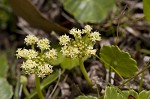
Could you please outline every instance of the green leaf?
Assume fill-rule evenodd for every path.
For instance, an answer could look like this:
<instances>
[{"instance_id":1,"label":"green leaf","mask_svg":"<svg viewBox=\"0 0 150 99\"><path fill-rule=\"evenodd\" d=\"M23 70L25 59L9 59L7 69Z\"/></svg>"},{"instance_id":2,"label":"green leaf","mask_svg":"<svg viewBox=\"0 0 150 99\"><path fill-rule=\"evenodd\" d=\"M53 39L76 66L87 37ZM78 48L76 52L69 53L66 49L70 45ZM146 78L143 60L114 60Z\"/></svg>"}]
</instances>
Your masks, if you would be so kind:
<instances>
[{"instance_id":1,"label":"green leaf","mask_svg":"<svg viewBox=\"0 0 150 99\"><path fill-rule=\"evenodd\" d=\"M77 57L76 59L64 58L62 64L61 62L61 67L64 69L69 69L69 70L79 65L79 59Z\"/></svg>"},{"instance_id":2,"label":"green leaf","mask_svg":"<svg viewBox=\"0 0 150 99\"><path fill-rule=\"evenodd\" d=\"M143 0L143 6L145 18L146 18L149 23L150 21L150 8L149 10L150 6L150 0Z\"/></svg>"},{"instance_id":3,"label":"green leaf","mask_svg":"<svg viewBox=\"0 0 150 99\"><path fill-rule=\"evenodd\" d=\"M120 94L116 88L107 86L105 90L104 99L113 99L113 97L116 99L126 99L128 98L124 98L124 97L121 93Z\"/></svg>"},{"instance_id":4,"label":"green leaf","mask_svg":"<svg viewBox=\"0 0 150 99\"><path fill-rule=\"evenodd\" d=\"M111 86L112 87L107 86L105 91L104 98L105 99L112 99L112 97L115 97L115 99L128 99L128 96L131 95L137 99L140 99L138 93L133 90L128 90L120 91L120 90L116 88ZM148 99L146 98L141 98L144 99Z\"/></svg>"},{"instance_id":5,"label":"green leaf","mask_svg":"<svg viewBox=\"0 0 150 99\"><path fill-rule=\"evenodd\" d=\"M54 65L58 65L62 62L63 62L64 57L63 56L60 51L59 49L58 52L58 58L56 59L50 60L50 64Z\"/></svg>"},{"instance_id":6,"label":"green leaf","mask_svg":"<svg viewBox=\"0 0 150 99\"><path fill-rule=\"evenodd\" d=\"M134 75L137 70L138 72L138 68L135 60L131 58L131 55L130 57L129 53L122 51L116 46L112 45L114 46L103 46L105 47L101 48L100 53L100 58L101 56L100 60L103 62L104 62L105 67L109 69L109 68L113 68L111 69L113 70L118 74L124 77L130 77Z\"/></svg>"},{"instance_id":7,"label":"green leaf","mask_svg":"<svg viewBox=\"0 0 150 99\"><path fill-rule=\"evenodd\" d=\"M140 92L139 95L139 99L150 99L150 91L146 91L144 90Z\"/></svg>"},{"instance_id":8,"label":"green leaf","mask_svg":"<svg viewBox=\"0 0 150 99\"><path fill-rule=\"evenodd\" d=\"M0 52L0 77L4 77L5 78L7 74L8 68L8 64L6 54L4 52Z\"/></svg>"},{"instance_id":9,"label":"green leaf","mask_svg":"<svg viewBox=\"0 0 150 99\"><path fill-rule=\"evenodd\" d=\"M10 86L8 82L7 83L6 79L0 77L0 99L11 99L11 98L13 94L12 86Z\"/></svg>"},{"instance_id":10,"label":"green leaf","mask_svg":"<svg viewBox=\"0 0 150 99\"><path fill-rule=\"evenodd\" d=\"M60 63L60 66L64 69L68 69L69 70L79 65L79 59L78 58L74 59L64 57L61 52L58 52L58 59L56 60L52 60L49 62L53 65L59 65Z\"/></svg>"},{"instance_id":11,"label":"green leaf","mask_svg":"<svg viewBox=\"0 0 150 99\"><path fill-rule=\"evenodd\" d=\"M128 96L131 95L134 97L136 98L134 99L150 99L150 91L143 91L138 94L136 91L132 90L126 90L119 92L117 88L113 87L111 87L107 86L105 91L104 98L105 99L114 99L111 97L115 97L115 99L128 99Z\"/></svg>"},{"instance_id":12,"label":"green leaf","mask_svg":"<svg viewBox=\"0 0 150 99\"><path fill-rule=\"evenodd\" d=\"M115 4L115 0L62 0L63 5L65 10L69 12L71 14L80 22L85 22L98 23L105 19L106 18L108 14L112 9Z\"/></svg>"},{"instance_id":13,"label":"green leaf","mask_svg":"<svg viewBox=\"0 0 150 99\"><path fill-rule=\"evenodd\" d=\"M43 80L40 87L41 89L41 90L45 88L45 87L49 85L57 79L60 75L64 73L64 71L62 71L59 75L59 71L56 71L54 72ZM24 99L30 99L36 95L37 93L37 91L35 89L29 96Z\"/></svg>"},{"instance_id":14,"label":"green leaf","mask_svg":"<svg viewBox=\"0 0 150 99\"><path fill-rule=\"evenodd\" d=\"M55 72L51 74L47 77L44 79L43 80L41 84L42 89L43 88L47 86L51 83L55 81L59 76L62 76L60 75L64 73L64 70L59 73L58 69L56 72L55 70Z\"/></svg>"},{"instance_id":15,"label":"green leaf","mask_svg":"<svg viewBox=\"0 0 150 99\"><path fill-rule=\"evenodd\" d=\"M74 99L99 99L97 97L89 96L79 96Z\"/></svg>"},{"instance_id":16,"label":"green leaf","mask_svg":"<svg viewBox=\"0 0 150 99\"><path fill-rule=\"evenodd\" d=\"M137 99L138 99L138 93L133 90L125 90L127 91L122 91L123 96L124 94L125 99L127 99L129 95L130 95L136 98Z\"/></svg>"}]
</instances>

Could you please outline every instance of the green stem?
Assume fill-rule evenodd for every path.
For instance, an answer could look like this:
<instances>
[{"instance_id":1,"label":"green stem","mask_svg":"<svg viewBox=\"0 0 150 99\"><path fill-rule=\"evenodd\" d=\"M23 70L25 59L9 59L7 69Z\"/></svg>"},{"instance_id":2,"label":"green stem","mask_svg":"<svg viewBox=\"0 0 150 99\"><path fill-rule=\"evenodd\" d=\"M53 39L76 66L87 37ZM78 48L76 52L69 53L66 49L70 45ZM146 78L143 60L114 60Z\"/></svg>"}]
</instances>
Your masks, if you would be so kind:
<instances>
[{"instance_id":1,"label":"green stem","mask_svg":"<svg viewBox=\"0 0 150 99\"><path fill-rule=\"evenodd\" d=\"M149 68L150 68L150 64L149 66L146 66L145 68L135 75L127 80L127 81L124 82L120 85L117 87L119 88L129 82L136 77L142 73Z\"/></svg>"},{"instance_id":2,"label":"green stem","mask_svg":"<svg viewBox=\"0 0 150 99\"><path fill-rule=\"evenodd\" d=\"M140 81L139 90L138 89L139 93L140 93L142 89L143 81L144 77L144 73L143 71L141 77Z\"/></svg>"},{"instance_id":3,"label":"green stem","mask_svg":"<svg viewBox=\"0 0 150 99\"><path fill-rule=\"evenodd\" d=\"M23 84L23 91L26 97L29 96L29 93L26 87L27 86Z\"/></svg>"},{"instance_id":4,"label":"green stem","mask_svg":"<svg viewBox=\"0 0 150 99\"><path fill-rule=\"evenodd\" d=\"M34 50L35 49L33 44L32 43L31 48Z\"/></svg>"},{"instance_id":5,"label":"green stem","mask_svg":"<svg viewBox=\"0 0 150 99\"><path fill-rule=\"evenodd\" d=\"M83 74L87 82L92 89L92 85L93 86L91 81L85 68L83 62L83 61L80 57L79 62L81 71Z\"/></svg>"},{"instance_id":6,"label":"green stem","mask_svg":"<svg viewBox=\"0 0 150 99\"><path fill-rule=\"evenodd\" d=\"M121 75L117 70L112 67L114 66L111 66L111 70L112 68L118 75L121 79L123 82L124 80L124 79Z\"/></svg>"},{"instance_id":7,"label":"green stem","mask_svg":"<svg viewBox=\"0 0 150 99\"><path fill-rule=\"evenodd\" d=\"M44 97L41 90L40 85L40 78L36 75L35 79L36 81L35 80L36 88L37 92L40 99L44 99Z\"/></svg>"}]
</instances>

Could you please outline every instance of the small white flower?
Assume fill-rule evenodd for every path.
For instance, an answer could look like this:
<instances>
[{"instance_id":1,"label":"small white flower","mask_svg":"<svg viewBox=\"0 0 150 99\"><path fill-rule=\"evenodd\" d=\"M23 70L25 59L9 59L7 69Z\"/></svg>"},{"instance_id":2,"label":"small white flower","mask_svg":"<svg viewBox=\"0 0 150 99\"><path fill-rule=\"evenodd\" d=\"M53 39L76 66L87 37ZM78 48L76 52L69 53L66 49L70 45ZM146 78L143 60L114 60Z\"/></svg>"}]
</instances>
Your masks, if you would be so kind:
<instances>
[{"instance_id":1,"label":"small white flower","mask_svg":"<svg viewBox=\"0 0 150 99\"><path fill-rule=\"evenodd\" d=\"M28 56L27 57L28 53L28 50L27 49L23 49L19 48L16 52L17 52L16 56L18 57L16 58L27 58Z\"/></svg>"},{"instance_id":2,"label":"small white flower","mask_svg":"<svg viewBox=\"0 0 150 99\"><path fill-rule=\"evenodd\" d=\"M68 46L63 46L61 49L62 54L65 56L67 56L69 52L68 50Z\"/></svg>"},{"instance_id":3,"label":"small white flower","mask_svg":"<svg viewBox=\"0 0 150 99\"><path fill-rule=\"evenodd\" d=\"M27 58L30 59L36 58L38 54L39 53L34 50L30 49L28 51Z\"/></svg>"},{"instance_id":4,"label":"small white flower","mask_svg":"<svg viewBox=\"0 0 150 99\"><path fill-rule=\"evenodd\" d=\"M27 45L31 45L35 44L38 40L38 38L36 36L32 35L27 35L25 39L24 40L26 44Z\"/></svg>"},{"instance_id":5,"label":"small white flower","mask_svg":"<svg viewBox=\"0 0 150 99\"><path fill-rule=\"evenodd\" d=\"M48 39L46 38L39 40L37 43L38 46L42 51L50 48L50 44L49 46L50 43Z\"/></svg>"},{"instance_id":6,"label":"small white flower","mask_svg":"<svg viewBox=\"0 0 150 99\"><path fill-rule=\"evenodd\" d=\"M70 30L70 34L71 34L76 38L81 38L82 31L79 29L74 28Z\"/></svg>"},{"instance_id":7,"label":"small white flower","mask_svg":"<svg viewBox=\"0 0 150 99\"><path fill-rule=\"evenodd\" d=\"M76 58L78 56L79 52L78 48L70 47L69 46L69 51L70 49L69 53L70 51L69 56L72 58Z\"/></svg>"},{"instance_id":8,"label":"small white flower","mask_svg":"<svg viewBox=\"0 0 150 99\"><path fill-rule=\"evenodd\" d=\"M29 50L25 49L19 49L15 52L17 52L16 56L18 57L16 58L22 58L29 59L36 58L38 54L39 53L34 50L30 49Z\"/></svg>"},{"instance_id":9,"label":"small white flower","mask_svg":"<svg viewBox=\"0 0 150 99\"><path fill-rule=\"evenodd\" d=\"M21 58L23 54L21 51L23 49L20 48L16 50L18 51L15 52L17 52L16 56L18 57L16 58Z\"/></svg>"},{"instance_id":10,"label":"small white flower","mask_svg":"<svg viewBox=\"0 0 150 99\"><path fill-rule=\"evenodd\" d=\"M91 49L87 50L88 55L95 55L96 53L96 49L92 49L90 50Z\"/></svg>"},{"instance_id":11,"label":"small white flower","mask_svg":"<svg viewBox=\"0 0 150 99\"><path fill-rule=\"evenodd\" d=\"M98 41L102 40L101 39L100 34L99 32L94 32L90 34L90 38L93 42Z\"/></svg>"},{"instance_id":12,"label":"small white flower","mask_svg":"<svg viewBox=\"0 0 150 99\"><path fill-rule=\"evenodd\" d=\"M90 25L86 25L83 30L83 31L86 35L88 33L89 34L91 32L92 28Z\"/></svg>"},{"instance_id":13,"label":"small white flower","mask_svg":"<svg viewBox=\"0 0 150 99\"><path fill-rule=\"evenodd\" d=\"M63 35L59 37L59 42L60 40L59 44L63 45L67 45L70 41L69 35L68 37L65 33L65 35Z\"/></svg>"},{"instance_id":14,"label":"small white flower","mask_svg":"<svg viewBox=\"0 0 150 99\"><path fill-rule=\"evenodd\" d=\"M45 53L45 57L51 59L56 59L57 57L57 51L54 49L52 49L50 50Z\"/></svg>"},{"instance_id":15,"label":"small white flower","mask_svg":"<svg viewBox=\"0 0 150 99\"><path fill-rule=\"evenodd\" d=\"M54 67L48 64L44 64L38 67L38 71L37 75L40 77L45 77L47 75L51 74L53 71L52 67Z\"/></svg>"},{"instance_id":16,"label":"small white flower","mask_svg":"<svg viewBox=\"0 0 150 99\"><path fill-rule=\"evenodd\" d=\"M85 54L88 56L93 55L97 54L96 53L96 49L93 49L93 46L89 45L87 48L87 50Z\"/></svg>"},{"instance_id":17,"label":"small white flower","mask_svg":"<svg viewBox=\"0 0 150 99\"><path fill-rule=\"evenodd\" d=\"M86 30L90 32L92 29L93 28L89 25L87 25L83 28Z\"/></svg>"},{"instance_id":18,"label":"small white flower","mask_svg":"<svg viewBox=\"0 0 150 99\"><path fill-rule=\"evenodd\" d=\"M89 45L87 48L87 49L92 50L93 48L93 46Z\"/></svg>"},{"instance_id":19,"label":"small white flower","mask_svg":"<svg viewBox=\"0 0 150 99\"><path fill-rule=\"evenodd\" d=\"M22 70L23 68L27 74L35 73L34 72L35 70L38 65L35 61L31 60L26 60L26 62L23 62L22 67L21 65Z\"/></svg>"},{"instance_id":20,"label":"small white flower","mask_svg":"<svg viewBox=\"0 0 150 99\"><path fill-rule=\"evenodd\" d=\"M61 52L62 52L64 56L72 58L76 58L78 56L79 52L78 48L70 46L64 46L63 48L62 46Z\"/></svg>"}]
</instances>

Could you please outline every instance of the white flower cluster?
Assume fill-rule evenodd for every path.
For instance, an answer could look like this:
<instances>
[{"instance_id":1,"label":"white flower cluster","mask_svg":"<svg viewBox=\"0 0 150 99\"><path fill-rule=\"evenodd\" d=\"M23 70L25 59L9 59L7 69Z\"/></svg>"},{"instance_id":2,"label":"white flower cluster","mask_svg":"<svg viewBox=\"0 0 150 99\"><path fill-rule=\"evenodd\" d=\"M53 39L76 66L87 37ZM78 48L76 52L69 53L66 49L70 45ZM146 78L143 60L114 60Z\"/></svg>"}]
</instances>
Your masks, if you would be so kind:
<instances>
[{"instance_id":1,"label":"white flower cluster","mask_svg":"<svg viewBox=\"0 0 150 99\"><path fill-rule=\"evenodd\" d=\"M82 31L79 29L74 28L70 30L70 34L74 35L74 37L81 38Z\"/></svg>"},{"instance_id":2,"label":"white flower cluster","mask_svg":"<svg viewBox=\"0 0 150 99\"><path fill-rule=\"evenodd\" d=\"M38 40L38 38L36 36L32 35L27 35L25 39L24 40L26 44L26 45L30 45L35 44Z\"/></svg>"},{"instance_id":3,"label":"white flower cluster","mask_svg":"<svg viewBox=\"0 0 150 99\"><path fill-rule=\"evenodd\" d=\"M45 53L45 57L49 59L56 59L57 57L57 51L54 49L52 49L46 52Z\"/></svg>"},{"instance_id":4,"label":"white flower cluster","mask_svg":"<svg viewBox=\"0 0 150 99\"><path fill-rule=\"evenodd\" d=\"M68 35L67 37L66 33L64 36L63 34L60 38L59 36L59 41L61 42L58 42L62 45L68 45L66 44L70 42L70 39Z\"/></svg>"},{"instance_id":5,"label":"white flower cluster","mask_svg":"<svg viewBox=\"0 0 150 99\"><path fill-rule=\"evenodd\" d=\"M50 44L49 46L50 42L47 38L45 38L40 40L37 42L38 47L42 50L42 51L50 48Z\"/></svg>"},{"instance_id":6,"label":"white flower cluster","mask_svg":"<svg viewBox=\"0 0 150 99\"><path fill-rule=\"evenodd\" d=\"M21 67L25 72L25 73L30 74L35 74L39 76L40 77L46 77L44 76L48 75L53 72L52 67L54 66L52 66L47 62L52 59L56 59L57 57L57 51L54 49L50 49L50 41L48 39L44 38L45 39L40 39L33 35L30 35L26 36L25 40L25 44L27 45L31 45L33 47L37 45L37 47L39 47L41 51L36 51L35 48L29 49L24 49L26 48L22 49L20 48L15 52L17 52L16 56L18 57L16 58L22 58L26 59L25 63L24 61Z\"/></svg>"},{"instance_id":7,"label":"white flower cluster","mask_svg":"<svg viewBox=\"0 0 150 99\"><path fill-rule=\"evenodd\" d=\"M90 57L91 55L95 55L96 51L96 49L93 49L94 44L95 46L96 41L100 41L101 40L100 33L98 32L92 32L92 27L91 27L88 25L86 25L83 30L77 29L75 28L71 29L69 33L74 36L74 40L73 38L68 38L70 37L66 35L66 34L59 37L59 42L60 40L59 44L62 45L61 51L64 56L66 57L73 58L77 58L77 57L81 58L86 57Z\"/></svg>"},{"instance_id":8,"label":"white flower cluster","mask_svg":"<svg viewBox=\"0 0 150 99\"><path fill-rule=\"evenodd\" d=\"M21 58L22 57L26 59L32 59L37 57L38 53L39 52L35 52L37 51L31 49L27 50L28 49L23 49L19 48L16 52L17 52L16 56L18 57L16 58Z\"/></svg>"}]
</instances>

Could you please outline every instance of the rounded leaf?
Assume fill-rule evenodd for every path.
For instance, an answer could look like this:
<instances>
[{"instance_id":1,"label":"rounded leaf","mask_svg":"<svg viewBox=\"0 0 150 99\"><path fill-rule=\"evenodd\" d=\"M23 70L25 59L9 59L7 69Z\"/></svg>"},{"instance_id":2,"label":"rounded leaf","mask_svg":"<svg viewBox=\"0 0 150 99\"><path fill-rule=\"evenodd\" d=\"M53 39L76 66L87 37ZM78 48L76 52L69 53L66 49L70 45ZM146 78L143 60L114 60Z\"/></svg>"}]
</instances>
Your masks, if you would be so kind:
<instances>
[{"instance_id":1,"label":"rounded leaf","mask_svg":"<svg viewBox=\"0 0 150 99\"><path fill-rule=\"evenodd\" d=\"M144 90L140 92L139 95L139 99L150 99L150 91L146 91Z\"/></svg>"},{"instance_id":2,"label":"rounded leaf","mask_svg":"<svg viewBox=\"0 0 150 99\"><path fill-rule=\"evenodd\" d=\"M69 12L71 14L80 22L86 22L97 23L102 21L108 14L112 9L115 3L115 0L62 0L63 5L65 10Z\"/></svg>"},{"instance_id":3,"label":"rounded leaf","mask_svg":"<svg viewBox=\"0 0 150 99\"><path fill-rule=\"evenodd\" d=\"M100 53L100 57L101 57L100 59L104 64L106 68L111 68L118 74L124 77L130 77L134 75L137 70L138 72L138 68L135 60L131 58L131 55L130 57L129 53L122 51L116 46L103 46L105 47L101 48Z\"/></svg>"},{"instance_id":4,"label":"rounded leaf","mask_svg":"<svg viewBox=\"0 0 150 99\"><path fill-rule=\"evenodd\" d=\"M131 98L132 99L140 99L138 97L138 93L136 91L132 90L124 90L123 92L122 90L122 95L124 95L124 98L126 99L130 98L129 99Z\"/></svg>"},{"instance_id":5,"label":"rounded leaf","mask_svg":"<svg viewBox=\"0 0 150 99\"><path fill-rule=\"evenodd\" d=\"M7 79L1 78L0 79L0 99L11 99L11 98L13 94L12 86L8 85L10 84L5 80Z\"/></svg>"},{"instance_id":6,"label":"rounded leaf","mask_svg":"<svg viewBox=\"0 0 150 99\"><path fill-rule=\"evenodd\" d=\"M105 90L104 99L112 99L112 97L115 97L115 99L127 99L125 98L124 97L121 93L118 93L118 91L115 87L111 87L107 86Z\"/></svg>"}]
</instances>

